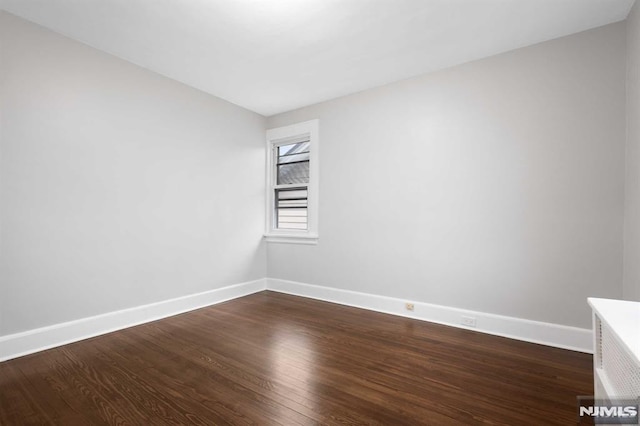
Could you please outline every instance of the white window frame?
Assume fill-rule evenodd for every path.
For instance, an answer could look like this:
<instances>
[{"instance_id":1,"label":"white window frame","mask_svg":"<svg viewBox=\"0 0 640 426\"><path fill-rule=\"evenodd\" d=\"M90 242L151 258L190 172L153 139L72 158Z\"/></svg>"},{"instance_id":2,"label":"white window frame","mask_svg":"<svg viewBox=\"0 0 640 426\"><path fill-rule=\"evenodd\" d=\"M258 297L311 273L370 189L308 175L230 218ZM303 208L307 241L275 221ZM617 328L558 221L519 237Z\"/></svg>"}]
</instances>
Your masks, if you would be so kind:
<instances>
[{"instance_id":1,"label":"white window frame","mask_svg":"<svg viewBox=\"0 0 640 426\"><path fill-rule=\"evenodd\" d=\"M319 120L315 119L287 126L270 129L266 132L266 223L265 238L267 242L276 243L317 244L318 240L319 160ZM289 143L294 140L308 135L310 144L309 153L309 181L307 185L307 196L308 200L307 211L307 230L284 230L276 228L275 203L274 197L276 181L276 172L275 167L277 147ZM294 186L302 186L297 184Z\"/></svg>"}]
</instances>

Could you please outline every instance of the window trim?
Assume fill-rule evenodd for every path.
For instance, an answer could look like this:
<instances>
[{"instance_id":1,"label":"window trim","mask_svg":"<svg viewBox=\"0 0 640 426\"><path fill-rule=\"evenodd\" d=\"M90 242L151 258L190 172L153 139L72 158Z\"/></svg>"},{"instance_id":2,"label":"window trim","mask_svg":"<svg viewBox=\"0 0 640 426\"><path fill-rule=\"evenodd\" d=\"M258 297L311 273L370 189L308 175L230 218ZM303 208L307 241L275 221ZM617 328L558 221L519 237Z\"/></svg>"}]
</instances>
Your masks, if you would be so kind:
<instances>
[{"instance_id":1,"label":"window trim","mask_svg":"<svg viewBox=\"0 0 640 426\"><path fill-rule=\"evenodd\" d=\"M318 236L319 154L319 120L315 119L296 124L270 129L266 133L266 208L265 238L267 242L274 243L317 244ZM307 136L310 142L309 153L309 181L307 185L308 204L307 209L307 230L283 230L275 228L275 188L277 176L275 170L275 148L279 146L289 144ZM292 186L300 186L299 183Z\"/></svg>"}]
</instances>

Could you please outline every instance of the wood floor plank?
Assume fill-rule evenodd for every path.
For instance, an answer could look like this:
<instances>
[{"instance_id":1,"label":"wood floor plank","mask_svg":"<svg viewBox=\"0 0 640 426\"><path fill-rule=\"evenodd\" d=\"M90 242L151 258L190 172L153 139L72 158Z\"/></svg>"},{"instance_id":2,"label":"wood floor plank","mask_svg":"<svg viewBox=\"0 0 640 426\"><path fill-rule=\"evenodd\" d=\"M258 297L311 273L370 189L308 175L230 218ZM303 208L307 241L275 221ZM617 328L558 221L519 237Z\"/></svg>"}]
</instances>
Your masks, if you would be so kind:
<instances>
[{"instance_id":1,"label":"wood floor plank","mask_svg":"<svg viewBox=\"0 0 640 426\"><path fill-rule=\"evenodd\" d=\"M55 413L47 413L42 410L34 395L29 388L29 383L16 366L9 363L4 363L0 365L0 424L55 424Z\"/></svg>"},{"instance_id":2,"label":"wood floor plank","mask_svg":"<svg viewBox=\"0 0 640 426\"><path fill-rule=\"evenodd\" d=\"M572 424L576 421L576 395L592 395L592 357L588 355L329 303L266 291L257 294L32 355L0 363L0 425L44 424L85 425L171 424L214 425L344 425L375 424L383 425Z\"/></svg>"}]
</instances>

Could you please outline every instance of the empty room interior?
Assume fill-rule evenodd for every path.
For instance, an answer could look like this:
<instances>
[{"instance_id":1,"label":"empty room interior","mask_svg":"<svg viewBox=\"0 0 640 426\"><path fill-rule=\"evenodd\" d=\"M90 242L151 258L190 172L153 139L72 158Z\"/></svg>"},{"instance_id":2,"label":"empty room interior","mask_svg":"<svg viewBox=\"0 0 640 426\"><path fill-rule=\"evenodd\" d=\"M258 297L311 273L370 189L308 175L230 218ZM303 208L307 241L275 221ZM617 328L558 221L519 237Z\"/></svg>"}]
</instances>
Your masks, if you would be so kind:
<instances>
[{"instance_id":1,"label":"empty room interior","mask_svg":"<svg viewBox=\"0 0 640 426\"><path fill-rule=\"evenodd\" d=\"M2 0L0 12L0 424L119 425L312 425L316 424L435 425L499 424L516 425L592 424L604 416L637 425L640 393L640 3L624 0Z\"/></svg>"}]
</instances>

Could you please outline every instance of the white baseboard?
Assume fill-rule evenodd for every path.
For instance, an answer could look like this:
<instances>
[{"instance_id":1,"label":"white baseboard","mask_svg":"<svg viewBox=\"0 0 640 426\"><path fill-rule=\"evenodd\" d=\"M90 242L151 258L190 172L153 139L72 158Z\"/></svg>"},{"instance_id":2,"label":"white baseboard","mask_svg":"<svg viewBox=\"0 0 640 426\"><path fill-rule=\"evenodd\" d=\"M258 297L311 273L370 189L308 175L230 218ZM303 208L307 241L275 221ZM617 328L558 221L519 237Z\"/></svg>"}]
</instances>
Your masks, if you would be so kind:
<instances>
[{"instance_id":1,"label":"white baseboard","mask_svg":"<svg viewBox=\"0 0 640 426\"><path fill-rule=\"evenodd\" d=\"M414 312L407 311L405 307L405 300L401 299L320 286L278 279L267 278L267 289L273 291L331 302L420 320L427 321L480 332L549 346L589 353L593 353L592 330L492 314L418 302L414 302ZM467 327L460 324L462 315L476 318L476 327Z\"/></svg>"},{"instance_id":2,"label":"white baseboard","mask_svg":"<svg viewBox=\"0 0 640 426\"><path fill-rule=\"evenodd\" d=\"M225 287L205 292L58 324L0 337L0 362L137 325L161 319L262 291L266 289L278 292L336 303L461 328L560 348L592 353L592 330L455 308L413 301L415 308L413 312L405 310L405 300L401 299L277 279L267 278ZM476 318L476 328L460 325L462 315Z\"/></svg>"},{"instance_id":3,"label":"white baseboard","mask_svg":"<svg viewBox=\"0 0 640 426\"><path fill-rule=\"evenodd\" d=\"M266 279L257 280L150 304L58 324L0 337L0 362L25 355L126 328L179 314L262 291L266 289Z\"/></svg>"}]
</instances>

